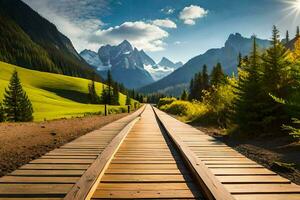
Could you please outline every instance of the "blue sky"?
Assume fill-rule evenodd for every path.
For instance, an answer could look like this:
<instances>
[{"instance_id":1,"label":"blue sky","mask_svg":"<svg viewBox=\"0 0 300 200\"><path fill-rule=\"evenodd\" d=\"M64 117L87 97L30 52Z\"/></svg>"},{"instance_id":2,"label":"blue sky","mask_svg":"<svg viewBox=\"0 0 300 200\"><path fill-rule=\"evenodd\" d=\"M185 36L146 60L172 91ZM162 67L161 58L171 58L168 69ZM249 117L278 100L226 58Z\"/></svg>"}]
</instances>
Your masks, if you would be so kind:
<instances>
[{"instance_id":1,"label":"blue sky","mask_svg":"<svg viewBox=\"0 0 300 200\"><path fill-rule=\"evenodd\" d=\"M300 4L300 0L110 0L23 0L34 9L57 26L59 30L69 37L78 51L85 49L97 50L101 45L110 44L117 44L126 39L139 49L143 49L158 62L164 55L174 61L181 61L185 62L192 57L200 54L211 48L217 48L223 46L230 33L240 32L243 36L249 37L254 34L261 38L266 39L270 38L272 25L277 25L284 37L286 29L290 31L290 35L294 37L296 26L300 24L300 15L299 17Z\"/></svg>"}]
</instances>

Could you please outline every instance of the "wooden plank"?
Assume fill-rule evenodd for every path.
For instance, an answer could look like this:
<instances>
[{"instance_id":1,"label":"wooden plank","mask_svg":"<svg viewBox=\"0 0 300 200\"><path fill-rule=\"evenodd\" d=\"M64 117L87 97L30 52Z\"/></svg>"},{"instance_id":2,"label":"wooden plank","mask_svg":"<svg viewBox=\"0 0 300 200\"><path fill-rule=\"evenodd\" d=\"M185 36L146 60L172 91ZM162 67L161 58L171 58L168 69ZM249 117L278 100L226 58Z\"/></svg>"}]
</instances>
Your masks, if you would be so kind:
<instances>
[{"instance_id":1,"label":"wooden plank","mask_svg":"<svg viewBox=\"0 0 300 200\"><path fill-rule=\"evenodd\" d=\"M300 200L300 194L248 194L244 195L234 195L235 199L238 200Z\"/></svg>"},{"instance_id":2,"label":"wooden plank","mask_svg":"<svg viewBox=\"0 0 300 200\"><path fill-rule=\"evenodd\" d=\"M149 183L153 182L158 183L160 184L166 182L171 183L178 182L176 183L183 182L187 182L192 181L191 177L189 176L184 177L183 175L156 175L150 174L152 175L134 175L136 176L130 175L117 175L105 174L101 180L101 183L113 183L118 182L123 183L132 182L136 183L141 182Z\"/></svg>"},{"instance_id":3,"label":"wooden plank","mask_svg":"<svg viewBox=\"0 0 300 200\"><path fill-rule=\"evenodd\" d=\"M0 188L2 188L4 184L11 183L15 183L34 184L41 183L58 184L67 183L72 184L76 183L79 179L79 177L31 177L13 176L5 176L0 179Z\"/></svg>"},{"instance_id":4,"label":"wooden plank","mask_svg":"<svg viewBox=\"0 0 300 200\"><path fill-rule=\"evenodd\" d=\"M72 186L72 184L1 184L0 191L0 197L3 195L8 194L12 194L10 195L17 194L24 194L22 195L29 194L63 194L67 192Z\"/></svg>"},{"instance_id":5,"label":"wooden plank","mask_svg":"<svg viewBox=\"0 0 300 200\"><path fill-rule=\"evenodd\" d=\"M224 184L225 182L226 184L233 183L251 183L255 184L264 183L290 183L292 182L287 179L283 178L277 175L273 176L220 176L216 177Z\"/></svg>"},{"instance_id":6,"label":"wooden plank","mask_svg":"<svg viewBox=\"0 0 300 200\"><path fill-rule=\"evenodd\" d=\"M113 198L120 199L130 199L134 198L139 199L164 199L177 198L175 199L181 198L179 199L186 198L195 198L199 199L203 197L202 196L198 191L184 190L170 190L164 191L166 190L146 191L141 190L137 191L119 191L113 190L115 191L100 190L96 190L95 194L92 199L109 199Z\"/></svg>"},{"instance_id":7,"label":"wooden plank","mask_svg":"<svg viewBox=\"0 0 300 200\"><path fill-rule=\"evenodd\" d=\"M73 169L80 169L85 170L89 167L88 163L87 165L82 164L78 165L72 164L28 164L21 167L19 168L22 169L33 169L31 170L36 169L34 170L43 169L43 170L52 169L64 170Z\"/></svg>"},{"instance_id":8,"label":"wooden plank","mask_svg":"<svg viewBox=\"0 0 300 200\"><path fill-rule=\"evenodd\" d=\"M264 168L234 168L230 169L226 168L221 168L213 169L215 168L211 169L209 170L211 170L213 174L218 175L252 175L275 175L277 174L273 172Z\"/></svg>"},{"instance_id":9,"label":"wooden plank","mask_svg":"<svg viewBox=\"0 0 300 200\"><path fill-rule=\"evenodd\" d=\"M300 194L300 187L294 184L225 184L225 187L233 194L244 194L263 193L275 193L273 194L280 193L298 193L299 196Z\"/></svg>"},{"instance_id":10,"label":"wooden plank","mask_svg":"<svg viewBox=\"0 0 300 200\"><path fill-rule=\"evenodd\" d=\"M86 171L84 170L16 170L9 175L12 176L46 176L80 176Z\"/></svg>"}]
</instances>

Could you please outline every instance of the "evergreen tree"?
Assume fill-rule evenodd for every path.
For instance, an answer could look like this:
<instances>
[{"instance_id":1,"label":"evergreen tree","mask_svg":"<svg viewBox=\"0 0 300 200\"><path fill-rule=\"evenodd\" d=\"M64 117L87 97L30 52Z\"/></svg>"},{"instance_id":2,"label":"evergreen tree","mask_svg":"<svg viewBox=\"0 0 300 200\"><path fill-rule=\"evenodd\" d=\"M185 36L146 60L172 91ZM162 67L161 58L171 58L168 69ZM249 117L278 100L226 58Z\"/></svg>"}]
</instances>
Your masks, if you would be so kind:
<instances>
[{"instance_id":1,"label":"evergreen tree","mask_svg":"<svg viewBox=\"0 0 300 200\"><path fill-rule=\"evenodd\" d=\"M195 99L196 100L200 101L202 96L202 91L203 77L201 72L200 72L196 74L195 77L194 83L195 83L194 93Z\"/></svg>"},{"instance_id":2,"label":"evergreen tree","mask_svg":"<svg viewBox=\"0 0 300 200\"><path fill-rule=\"evenodd\" d=\"M191 102L194 98L194 79L191 79L189 89L189 96L188 98Z\"/></svg>"},{"instance_id":3,"label":"evergreen tree","mask_svg":"<svg viewBox=\"0 0 300 200\"><path fill-rule=\"evenodd\" d=\"M186 101L188 100L188 95L186 91L187 90L183 90L183 92L181 96L181 100Z\"/></svg>"},{"instance_id":4,"label":"evergreen tree","mask_svg":"<svg viewBox=\"0 0 300 200\"><path fill-rule=\"evenodd\" d=\"M127 92L126 99L126 105L131 105L131 99L129 93L130 92Z\"/></svg>"},{"instance_id":5,"label":"evergreen tree","mask_svg":"<svg viewBox=\"0 0 300 200\"><path fill-rule=\"evenodd\" d=\"M7 120L9 121L20 122L32 121L33 119L33 110L32 105L25 91L23 90L17 71L15 70L12 75L9 85L7 89L5 89L4 100L3 102Z\"/></svg>"},{"instance_id":6,"label":"evergreen tree","mask_svg":"<svg viewBox=\"0 0 300 200\"><path fill-rule=\"evenodd\" d=\"M256 42L256 37L253 37L253 47L250 56L249 61L246 65L239 69L239 73L238 85L236 89L236 93L237 97L234 102L234 106L235 110L233 120L236 124L238 124L240 129L244 132L248 132L252 130L258 130L260 127L260 121L262 120L262 116L261 112L262 108L262 104L260 103L261 97L261 60L258 52L258 48Z\"/></svg>"},{"instance_id":7,"label":"evergreen tree","mask_svg":"<svg viewBox=\"0 0 300 200\"><path fill-rule=\"evenodd\" d=\"M242 62L243 58L241 53L239 53L238 56L238 67L237 65L238 69L242 67Z\"/></svg>"},{"instance_id":8,"label":"evergreen tree","mask_svg":"<svg viewBox=\"0 0 300 200\"><path fill-rule=\"evenodd\" d=\"M209 88L209 76L207 71L207 67L208 66L204 65L202 71L202 84L201 89L204 90L208 90Z\"/></svg>"},{"instance_id":9,"label":"evergreen tree","mask_svg":"<svg viewBox=\"0 0 300 200\"><path fill-rule=\"evenodd\" d=\"M286 37L285 41L286 45L290 40L289 37L289 33L290 32L286 31Z\"/></svg>"},{"instance_id":10,"label":"evergreen tree","mask_svg":"<svg viewBox=\"0 0 300 200\"><path fill-rule=\"evenodd\" d=\"M0 103L0 122L6 121L5 120L5 114L3 106L1 102Z\"/></svg>"},{"instance_id":11,"label":"evergreen tree","mask_svg":"<svg viewBox=\"0 0 300 200\"><path fill-rule=\"evenodd\" d=\"M93 79L88 85L88 92L89 92L88 94L90 102L90 103L95 104L99 103L99 99L97 94L96 92L95 83Z\"/></svg>"},{"instance_id":12,"label":"evergreen tree","mask_svg":"<svg viewBox=\"0 0 300 200\"><path fill-rule=\"evenodd\" d=\"M106 82L108 87L107 90L108 88L107 95L107 101L108 103L106 104L112 104L112 89L111 89L113 82L112 76L110 70L108 70L107 75L107 80Z\"/></svg>"},{"instance_id":13,"label":"evergreen tree","mask_svg":"<svg viewBox=\"0 0 300 200\"><path fill-rule=\"evenodd\" d=\"M220 63L217 63L217 64L213 69L211 73L211 85L218 86L225 83L226 81L226 77L222 69L222 67Z\"/></svg>"},{"instance_id":14,"label":"evergreen tree","mask_svg":"<svg viewBox=\"0 0 300 200\"><path fill-rule=\"evenodd\" d=\"M300 34L299 26L297 26L296 33L296 38L299 38Z\"/></svg>"},{"instance_id":15,"label":"evergreen tree","mask_svg":"<svg viewBox=\"0 0 300 200\"><path fill-rule=\"evenodd\" d=\"M103 87L101 95L101 104L108 104L112 103L110 101L112 95L111 94L110 89L109 91L108 87L104 87L104 84Z\"/></svg>"},{"instance_id":16,"label":"evergreen tree","mask_svg":"<svg viewBox=\"0 0 300 200\"><path fill-rule=\"evenodd\" d=\"M264 127L267 128L271 127L274 128L279 128L278 125L285 120L287 116L283 109L282 105L274 101L270 95L273 95L279 98L284 98L287 96L290 85L290 65L288 61L288 52L286 48L280 43L279 38L279 32L274 25L273 32L271 46L266 52L263 56L263 73L262 82L264 97L260 100L264 104L263 107L264 117L262 121L264 123Z\"/></svg>"},{"instance_id":17,"label":"evergreen tree","mask_svg":"<svg viewBox=\"0 0 300 200\"><path fill-rule=\"evenodd\" d=\"M110 104L116 105L120 105L119 102L119 88L118 84L115 84L113 88L113 90L112 103Z\"/></svg>"}]
</instances>

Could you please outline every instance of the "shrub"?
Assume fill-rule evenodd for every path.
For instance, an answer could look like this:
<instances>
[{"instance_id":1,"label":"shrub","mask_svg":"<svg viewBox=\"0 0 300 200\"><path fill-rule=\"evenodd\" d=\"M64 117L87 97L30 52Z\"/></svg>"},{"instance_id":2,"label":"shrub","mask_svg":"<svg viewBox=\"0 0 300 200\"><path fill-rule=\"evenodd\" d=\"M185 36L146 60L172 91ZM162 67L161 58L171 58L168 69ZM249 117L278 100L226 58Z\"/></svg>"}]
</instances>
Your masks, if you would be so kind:
<instances>
[{"instance_id":1,"label":"shrub","mask_svg":"<svg viewBox=\"0 0 300 200\"><path fill-rule=\"evenodd\" d=\"M173 101L171 104L167 104L165 105L160 107L160 109L171 114L178 115L182 117L182 120L186 121L190 121L195 119L200 116L202 116L206 114L208 110L206 106L204 104L194 101L195 102L190 102L186 101L176 100L177 101Z\"/></svg>"},{"instance_id":2,"label":"shrub","mask_svg":"<svg viewBox=\"0 0 300 200\"><path fill-rule=\"evenodd\" d=\"M160 98L159 103L158 101L157 107L160 108L160 107L165 105L170 104L178 99L171 97L173 98Z\"/></svg>"}]
</instances>

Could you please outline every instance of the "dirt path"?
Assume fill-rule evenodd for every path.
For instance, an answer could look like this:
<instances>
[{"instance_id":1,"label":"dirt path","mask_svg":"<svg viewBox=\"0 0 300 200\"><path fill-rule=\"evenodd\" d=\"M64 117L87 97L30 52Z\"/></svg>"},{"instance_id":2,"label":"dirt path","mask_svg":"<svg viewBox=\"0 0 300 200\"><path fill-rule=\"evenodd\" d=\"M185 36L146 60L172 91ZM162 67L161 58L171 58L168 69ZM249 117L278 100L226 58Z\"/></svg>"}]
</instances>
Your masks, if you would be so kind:
<instances>
[{"instance_id":1,"label":"dirt path","mask_svg":"<svg viewBox=\"0 0 300 200\"><path fill-rule=\"evenodd\" d=\"M37 122L23 123L0 123L0 177L12 171L34 159L35 159L46 153L91 131L99 128L111 122L126 116L128 114L115 114L117 115L103 116L90 116L82 118L65 119L36 123Z\"/></svg>"},{"instance_id":2,"label":"dirt path","mask_svg":"<svg viewBox=\"0 0 300 200\"><path fill-rule=\"evenodd\" d=\"M294 141L291 137L287 136L275 137L269 137L250 139L241 139L233 138L226 136L222 136L220 129L214 128L208 127L210 128L194 125L192 125L196 128L206 133L211 136L213 136L230 146L242 154L269 169L276 172L282 176L300 185L300 143Z\"/></svg>"}]
</instances>

